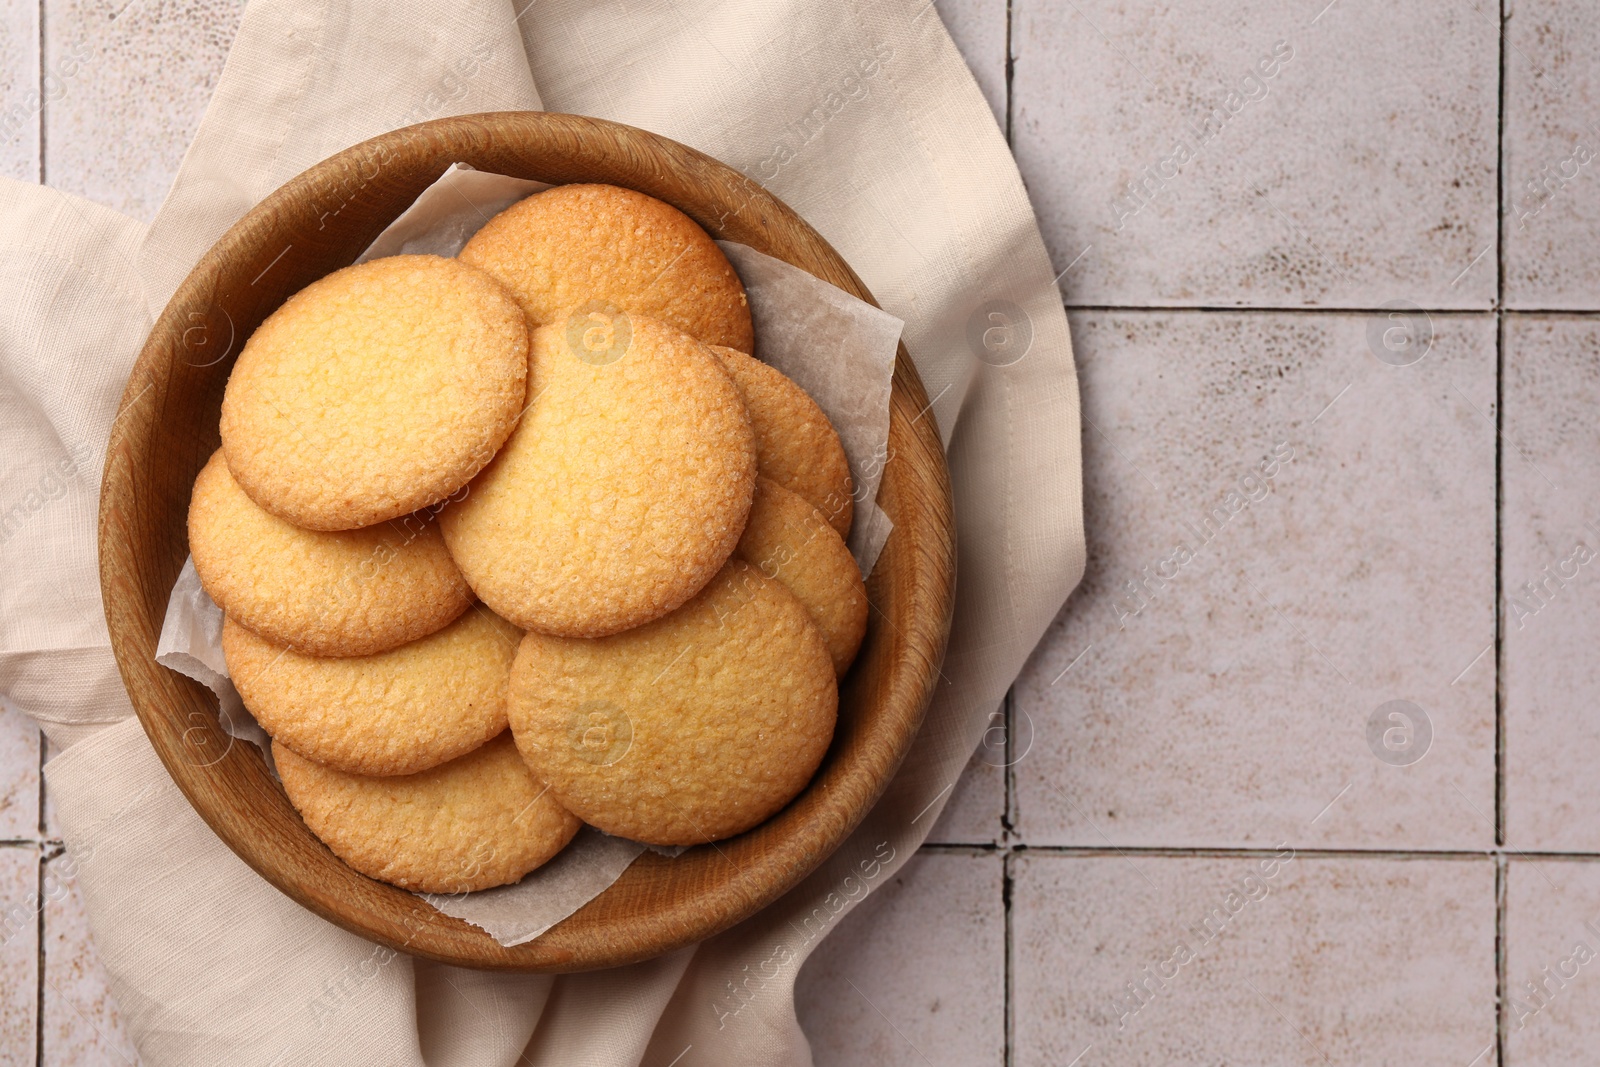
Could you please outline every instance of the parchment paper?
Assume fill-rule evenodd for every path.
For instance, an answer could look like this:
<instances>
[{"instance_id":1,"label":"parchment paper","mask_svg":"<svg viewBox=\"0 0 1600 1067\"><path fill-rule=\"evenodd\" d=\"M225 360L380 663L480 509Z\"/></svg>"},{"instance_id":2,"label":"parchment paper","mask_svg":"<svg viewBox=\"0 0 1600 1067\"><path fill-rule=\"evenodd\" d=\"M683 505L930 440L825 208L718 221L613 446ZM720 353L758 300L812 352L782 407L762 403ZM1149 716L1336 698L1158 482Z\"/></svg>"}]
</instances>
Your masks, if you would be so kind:
<instances>
[{"instance_id":1,"label":"parchment paper","mask_svg":"<svg viewBox=\"0 0 1600 1067\"><path fill-rule=\"evenodd\" d=\"M719 242L746 286L755 322L756 354L804 387L833 422L849 459L856 500L850 547L864 575L869 574L893 525L874 502L886 460L890 384L902 321L794 267L740 244ZM535 939L611 885L647 846L586 827L556 858L512 885L461 895L424 897L440 911L480 926L505 947ZM489 218L511 204L548 186L455 164L369 246L357 262L399 254L428 253L452 257ZM172 591L157 648L156 661L202 683L218 695L220 723L231 736L256 743L270 757L268 737L245 708L229 678L220 643L223 613L201 587L191 559L187 561Z\"/></svg>"}]
</instances>

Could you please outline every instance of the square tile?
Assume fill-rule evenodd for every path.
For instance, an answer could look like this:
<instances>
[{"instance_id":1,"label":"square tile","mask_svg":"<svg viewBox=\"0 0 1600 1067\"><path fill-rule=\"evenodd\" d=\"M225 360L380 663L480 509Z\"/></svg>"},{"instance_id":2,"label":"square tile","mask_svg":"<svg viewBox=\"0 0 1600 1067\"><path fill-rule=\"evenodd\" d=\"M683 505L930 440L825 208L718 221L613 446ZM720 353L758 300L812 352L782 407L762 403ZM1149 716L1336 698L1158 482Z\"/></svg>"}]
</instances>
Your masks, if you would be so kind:
<instances>
[{"instance_id":1,"label":"square tile","mask_svg":"<svg viewBox=\"0 0 1600 1067\"><path fill-rule=\"evenodd\" d=\"M34 722L0 700L0 841L38 840L40 835L40 748L43 738Z\"/></svg>"},{"instance_id":2,"label":"square tile","mask_svg":"<svg viewBox=\"0 0 1600 1067\"><path fill-rule=\"evenodd\" d=\"M1396 298L1431 308L1488 308L1495 298L1498 20L1491 9L1408 0L1384 4L1215 0L1126 4L1115 0L1014 0L1013 9L1012 141L1070 305L1375 307Z\"/></svg>"},{"instance_id":3,"label":"square tile","mask_svg":"<svg viewBox=\"0 0 1600 1067\"><path fill-rule=\"evenodd\" d=\"M0 847L0 975L5 976L0 982L0 1064L32 1064L35 1058L38 993L38 930L39 848L33 845Z\"/></svg>"},{"instance_id":4,"label":"square tile","mask_svg":"<svg viewBox=\"0 0 1600 1067\"><path fill-rule=\"evenodd\" d=\"M1008 0L936 0L935 9L975 78L1002 130L1006 127L1007 92L1006 75L1006 54L1008 23Z\"/></svg>"},{"instance_id":5,"label":"square tile","mask_svg":"<svg viewBox=\"0 0 1600 1067\"><path fill-rule=\"evenodd\" d=\"M995 853L919 852L840 922L803 965L795 987L796 1013L810 1042L815 1067L874 1065L881 1067L925 1067L930 1063L1001 1067L1005 1059L1005 937L1001 858Z\"/></svg>"},{"instance_id":6,"label":"square tile","mask_svg":"<svg viewBox=\"0 0 1600 1067\"><path fill-rule=\"evenodd\" d=\"M1600 10L1591 4L1560 3L1556 0L1518 0L1507 26L1505 89L1505 297L1508 308L1600 309L1600 158L1600 121L1593 103L1600 91Z\"/></svg>"},{"instance_id":7,"label":"square tile","mask_svg":"<svg viewBox=\"0 0 1600 1067\"><path fill-rule=\"evenodd\" d=\"M1536 861L1512 857L1506 876L1506 997L1503 1010L1508 1063L1558 1067L1588 1067L1595 1062L1594 1047L1600 1036L1600 866L1593 861Z\"/></svg>"},{"instance_id":8,"label":"square tile","mask_svg":"<svg viewBox=\"0 0 1600 1067\"><path fill-rule=\"evenodd\" d=\"M1406 319L1351 314L1086 312L1071 317L1083 402L1084 485L1089 558L1086 576L1019 677L1014 700L1033 725L1033 748L1015 767L1016 833L1029 845L1209 847L1482 848L1494 841L1495 322L1489 315L1413 315L1419 362L1389 351Z\"/></svg>"},{"instance_id":9,"label":"square tile","mask_svg":"<svg viewBox=\"0 0 1600 1067\"><path fill-rule=\"evenodd\" d=\"M109 980L93 946L86 912L72 873L70 855L56 855L46 864L45 977L42 1067L70 1067L82 1064L138 1064L138 1054L123 1026L119 1010L109 990Z\"/></svg>"},{"instance_id":10,"label":"square tile","mask_svg":"<svg viewBox=\"0 0 1600 1067\"><path fill-rule=\"evenodd\" d=\"M60 81L52 79L41 85L39 65L39 3L35 0L0 0L0 175L28 182L39 181L39 134L42 110L61 88Z\"/></svg>"},{"instance_id":11,"label":"square tile","mask_svg":"<svg viewBox=\"0 0 1600 1067\"><path fill-rule=\"evenodd\" d=\"M1153 856L1063 856L1025 853L1013 863L1013 1054L1016 1067L1059 1067L1074 1062L1101 1067L1183 1064L1363 1065L1367 1067L1469 1067L1493 1050L1496 1023L1495 870L1489 859L1447 861L1316 857L1283 853L1224 858Z\"/></svg>"},{"instance_id":12,"label":"square tile","mask_svg":"<svg viewBox=\"0 0 1600 1067\"><path fill-rule=\"evenodd\" d=\"M131 0L45 0L45 69L60 72L65 90L46 108L44 179L50 186L75 193L145 221L151 220L166 194L213 91L243 11L243 0Z\"/></svg>"},{"instance_id":13,"label":"square tile","mask_svg":"<svg viewBox=\"0 0 1600 1067\"><path fill-rule=\"evenodd\" d=\"M997 712L991 719L989 728L953 788L925 843L960 845L997 845L1004 841L1006 830L1006 782L1008 747L1006 741L1010 723L1005 712Z\"/></svg>"},{"instance_id":14,"label":"square tile","mask_svg":"<svg viewBox=\"0 0 1600 1067\"><path fill-rule=\"evenodd\" d=\"M1600 663L1593 650L1600 633L1600 473L1600 427L1594 416L1600 404L1600 319L1510 315L1506 322L1502 596L1504 647L1506 844L1524 850L1600 850L1600 797L1594 787L1594 764L1600 757L1600 724L1594 713L1600 694Z\"/></svg>"}]
</instances>

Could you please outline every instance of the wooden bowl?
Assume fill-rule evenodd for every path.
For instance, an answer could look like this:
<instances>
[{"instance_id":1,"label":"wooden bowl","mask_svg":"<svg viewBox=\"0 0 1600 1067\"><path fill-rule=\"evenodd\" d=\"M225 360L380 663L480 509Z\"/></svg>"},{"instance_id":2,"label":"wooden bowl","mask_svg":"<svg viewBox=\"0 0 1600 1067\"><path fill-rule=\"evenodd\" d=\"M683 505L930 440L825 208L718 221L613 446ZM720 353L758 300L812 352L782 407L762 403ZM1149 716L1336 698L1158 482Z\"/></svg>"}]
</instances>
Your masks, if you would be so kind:
<instances>
[{"instance_id":1,"label":"wooden bowl","mask_svg":"<svg viewBox=\"0 0 1600 1067\"><path fill-rule=\"evenodd\" d=\"M504 948L475 926L444 915L410 892L366 878L333 856L305 827L254 745L235 742L220 728L211 691L153 661L170 591L188 552L185 519L194 477L219 444L219 407L234 355L261 320L301 287L349 263L452 162L549 183L604 182L639 190L679 207L716 237L742 242L871 301L870 293L837 253L789 208L740 173L688 147L638 129L585 117L540 113L495 113L427 122L372 139L310 168L251 210L201 259L158 319L131 375L109 443L99 518L100 573L110 637L129 696L158 755L200 816L250 866L279 889L330 922L398 950L459 965L521 971L573 971L639 962L715 934L760 910L813 871L845 838L878 798L912 743L938 679L953 606L953 530L948 473L922 384L902 345L893 379L888 457L878 500L895 527L867 587L873 608L862 654L842 685L838 729L828 755L807 790L771 820L744 835L669 858L646 852L604 893L531 943Z\"/></svg>"}]
</instances>

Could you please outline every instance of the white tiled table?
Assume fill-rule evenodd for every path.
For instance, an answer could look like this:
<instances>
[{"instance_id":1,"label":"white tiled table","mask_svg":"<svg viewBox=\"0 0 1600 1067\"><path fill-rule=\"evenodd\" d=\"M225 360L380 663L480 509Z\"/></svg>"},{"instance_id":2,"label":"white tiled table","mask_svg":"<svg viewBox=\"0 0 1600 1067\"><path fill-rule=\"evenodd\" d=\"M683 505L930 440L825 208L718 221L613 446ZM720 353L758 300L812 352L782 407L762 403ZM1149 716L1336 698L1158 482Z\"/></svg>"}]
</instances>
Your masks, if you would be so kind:
<instances>
[{"instance_id":1,"label":"white tiled table","mask_svg":"<svg viewBox=\"0 0 1600 1067\"><path fill-rule=\"evenodd\" d=\"M803 971L796 999L820 1064L1096 1065L1197 1063L1590 1064L1600 1031L1600 554L1600 465L1600 118L1600 8L1535 0L1505 17L1485 0L1189 0L939 0L938 6L1015 147L1061 279L1083 386L1089 572L1016 685L1007 713L958 785L925 850L844 922ZM147 219L155 211L219 72L240 9L228 1L0 0L0 172L74 191ZM70 883L52 877L53 834L41 809L40 742L17 714L0 712L0 903L23 916L0 944L0 1063L133 1063ZM1395 699L1420 707L1432 739L1379 715ZM25 895L63 886L40 916Z\"/></svg>"}]
</instances>

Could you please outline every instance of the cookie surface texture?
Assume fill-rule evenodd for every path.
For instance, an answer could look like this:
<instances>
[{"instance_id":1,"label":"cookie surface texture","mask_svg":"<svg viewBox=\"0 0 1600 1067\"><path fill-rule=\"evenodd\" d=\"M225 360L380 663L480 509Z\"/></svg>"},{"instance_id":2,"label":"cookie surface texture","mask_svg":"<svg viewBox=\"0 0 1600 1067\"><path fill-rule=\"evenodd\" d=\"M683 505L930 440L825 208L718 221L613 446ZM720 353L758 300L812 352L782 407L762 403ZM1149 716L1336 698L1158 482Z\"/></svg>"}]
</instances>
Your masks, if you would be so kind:
<instances>
[{"instance_id":1,"label":"cookie surface texture","mask_svg":"<svg viewBox=\"0 0 1600 1067\"><path fill-rule=\"evenodd\" d=\"M567 809L598 829L651 844L690 845L724 838L755 826L782 808L809 782L830 742L837 714L837 690L830 655L804 607L783 586L735 559L692 602L662 620L613 637L587 641L527 634L513 666L509 711L512 731L523 757Z\"/></svg>"},{"instance_id":2,"label":"cookie surface texture","mask_svg":"<svg viewBox=\"0 0 1600 1067\"><path fill-rule=\"evenodd\" d=\"M226 386L221 415L222 445L233 474L254 502L296 525L319 530L362 528L436 505L466 484L491 458L511 431L524 404L528 325L513 297L488 275L456 260L412 254L376 260L337 271L300 291L269 317L246 342Z\"/></svg>"},{"instance_id":3,"label":"cookie surface texture","mask_svg":"<svg viewBox=\"0 0 1600 1067\"><path fill-rule=\"evenodd\" d=\"M678 209L644 194L610 185L574 184L534 194L493 217L464 247L459 258L494 275L514 293L535 325L561 323L576 308L590 301L603 301L627 311L666 321L704 342L751 352L754 335L745 291L730 263L707 233Z\"/></svg>"},{"instance_id":4,"label":"cookie surface texture","mask_svg":"<svg viewBox=\"0 0 1600 1067\"><path fill-rule=\"evenodd\" d=\"M340 859L362 874L417 892L460 893L511 883L546 862L568 843L581 824L560 806L528 770L507 733L463 757L419 774L396 777L365 777L325 768L274 742L273 754L286 794L307 825Z\"/></svg>"},{"instance_id":5,"label":"cookie surface texture","mask_svg":"<svg viewBox=\"0 0 1600 1067\"><path fill-rule=\"evenodd\" d=\"M836 674L842 676L853 661L865 634L869 605L859 568L848 548L818 509L805 499L764 477L758 479L751 515L735 554L767 577L779 581L802 602L817 625L828 648Z\"/></svg>"},{"instance_id":6,"label":"cookie surface texture","mask_svg":"<svg viewBox=\"0 0 1600 1067\"><path fill-rule=\"evenodd\" d=\"M746 405L756 437L759 473L809 501L824 514L842 539L849 536L853 515L852 482L847 458L835 428L815 401L800 386L776 369L745 353L717 346L713 350L737 386Z\"/></svg>"},{"instance_id":7,"label":"cookie surface texture","mask_svg":"<svg viewBox=\"0 0 1600 1067\"><path fill-rule=\"evenodd\" d=\"M487 469L440 516L441 529L452 556L479 597L497 613L523 629L564 636L599 637L632 628L670 612L698 592L729 558L742 532L753 495L756 469L753 433L736 389L708 349L680 331L651 319L619 313L594 327L604 338L574 339L560 327L540 327L534 334L530 376L532 402L514 434Z\"/></svg>"},{"instance_id":8,"label":"cookie surface texture","mask_svg":"<svg viewBox=\"0 0 1600 1067\"><path fill-rule=\"evenodd\" d=\"M449 555L434 518L425 512L353 531L324 532L301 529L256 506L235 481L220 450L212 456L195 481L187 522L190 548L203 587L232 619L261 635L314 656L366 656L414 641L447 626L472 604L472 591Z\"/></svg>"},{"instance_id":9,"label":"cookie surface texture","mask_svg":"<svg viewBox=\"0 0 1600 1067\"><path fill-rule=\"evenodd\" d=\"M273 738L306 758L349 773L374 776L414 774L464 755L505 731L509 674L521 632L479 606L439 632L373 657L315 658L257 636L230 619L224 623L222 645L230 675L247 708Z\"/></svg>"}]
</instances>

